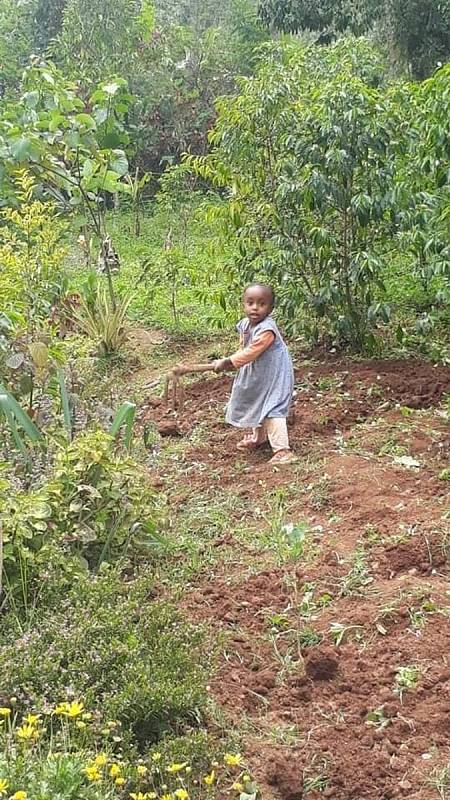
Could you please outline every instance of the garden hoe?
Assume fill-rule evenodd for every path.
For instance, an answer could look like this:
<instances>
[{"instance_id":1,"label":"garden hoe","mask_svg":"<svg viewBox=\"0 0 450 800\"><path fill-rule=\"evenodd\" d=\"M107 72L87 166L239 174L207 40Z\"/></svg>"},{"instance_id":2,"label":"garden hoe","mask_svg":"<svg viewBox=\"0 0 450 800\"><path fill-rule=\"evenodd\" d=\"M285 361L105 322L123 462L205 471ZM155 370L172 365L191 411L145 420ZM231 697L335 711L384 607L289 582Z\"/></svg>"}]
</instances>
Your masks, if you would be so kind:
<instances>
[{"instance_id":1,"label":"garden hoe","mask_svg":"<svg viewBox=\"0 0 450 800\"><path fill-rule=\"evenodd\" d=\"M210 372L214 371L214 363L209 363L203 364L181 365L175 368L166 376L163 396L164 402L168 404L171 410L177 410L182 411L184 404L184 389L181 380L182 376L188 374Z\"/></svg>"}]
</instances>

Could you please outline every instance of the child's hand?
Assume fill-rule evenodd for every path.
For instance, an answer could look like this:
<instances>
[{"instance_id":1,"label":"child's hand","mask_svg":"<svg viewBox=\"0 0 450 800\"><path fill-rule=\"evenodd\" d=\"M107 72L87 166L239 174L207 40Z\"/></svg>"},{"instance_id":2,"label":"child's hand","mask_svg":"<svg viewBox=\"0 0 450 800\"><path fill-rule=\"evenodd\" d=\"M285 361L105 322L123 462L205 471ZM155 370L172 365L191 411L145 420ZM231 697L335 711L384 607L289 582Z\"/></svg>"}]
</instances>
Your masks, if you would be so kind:
<instances>
[{"instance_id":1,"label":"child's hand","mask_svg":"<svg viewBox=\"0 0 450 800\"><path fill-rule=\"evenodd\" d=\"M213 362L214 367L214 371L217 372L225 371L230 368L230 361L227 357L222 359L218 359Z\"/></svg>"}]
</instances>

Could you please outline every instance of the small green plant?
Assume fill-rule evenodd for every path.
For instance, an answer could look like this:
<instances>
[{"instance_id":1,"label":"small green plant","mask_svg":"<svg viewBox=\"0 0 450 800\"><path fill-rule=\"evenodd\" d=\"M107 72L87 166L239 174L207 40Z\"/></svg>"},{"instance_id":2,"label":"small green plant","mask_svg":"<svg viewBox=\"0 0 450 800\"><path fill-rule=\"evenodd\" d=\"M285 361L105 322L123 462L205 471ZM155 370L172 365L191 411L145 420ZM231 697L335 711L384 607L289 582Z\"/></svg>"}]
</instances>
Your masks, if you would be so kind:
<instances>
[{"instance_id":1,"label":"small green plant","mask_svg":"<svg viewBox=\"0 0 450 800\"><path fill-rule=\"evenodd\" d=\"M333 599L332 595L328 593L324 593L315 599L315 584L305 584L303 587L304 593L299 606L299 614L305 619L309 620L317 618L320 614L321 611L331 603Z\"/></svg>"},{"instance_id":2,"label":"small green plant","mask_svg":"<svg viewBox=\"0 0 450 800\"><path fill-rule=\"evenodd\" d=\"M272 615L268 618L268 622L271 628L282 631L288 628L290 623L288 615L286 614L277 613Z\"/></svg>"},{"instance_id":3,"label":"small green plant","mask_svg":"<svg viewBox=\"0 0 450 800\"><path fill-rule=\"evenodd\" d=\"M383 706L369 712L366 716L365 721L366 725L375 727L380 730L384 729L389 724L390 720L385 715Z\"/></svg>"},{"instance_id":4,"label":"small green plant","mask_svg":"<svg viewBox=\"0 0 450 800\"><path fill-rule=\"evenodd\" d=\"M330 503L331 499L331 492L333 485L333 483L329 475L326 474L321 476L313 486L310 493L310 500L312 507L316 510L320 510L327 507Z\"/></svg>"},{"instance_id":5,"label":"small green plant","mask_svg":"<svg viewBox=\"0 0 450 800\"><path fill-rule=\"evenodd\" d=\"M450 764L448 764L444 767L434 769L427 781L427 784L436 791L440 799L441 800L449 800L450 796Z\"/></svg>"},{"instance_id":6,"label":"small green plant","mask_svg":"<svg viewBox=\"0 0 450 800\"><path fill-rule=\"evenodd\" d=\"M310 627L306 627L299 631L298 636L298 641L301 648L304 649L310 648L320 644L323 639L322 635L315 630L314 628Z\"/></svg>"},{"instance_id":7,"label":"small green plant","mask_svg":"<svg viewBox=\"0 0 450 800\"><path fill-rule=\"evenodd\" d=\"M285 523L286 511L286 506L285 493L279 490L274 497L274 507L271 514L265 514L264 518L268 526L268 531L263 533L263 540L269 549L274 550L277 554L278 559L280 563L290 562L299 560L305 556L310 546L310 529L309 525L306 521L302 521L295 523Z\"/></svg>"},{"instance_id":8,"label":"small green plant","mask_svg":"<svg viewBox=\"0 0 450 800\"><path fill-rule=\"evenodd\" d=\"M328 777L325 775L318 775L306 779L303 784L303 797L307 797L308 794L312 792L322 792L328 788L330 782Z\"/></svg>"},{"instance_id":9,"label":"small green plant","mask_svg":"<svg viewBox=\"0 0 450 800\"><path fill-rule=\"evenodd\" d=\"M336 622L332 622L330 625L329 632L333 641L336 646L340 646L344 641L347 637L350 631L362 631L364 626L358 625L346 625L342 623ZM356 634L357 640L362 638L360 634Z\"/></svg>"},{"instance_id":10,"label":"small green plant","mask_svg":"<svg viewBox=\"0 0 450 800\"><path fill-rule=\"evenodd\" d=\"M365 587L372 583L373 579L370 574L366 559L366 555L363 549L358 549L353 554L350 560L351 568L347 574L340 580L340 596L347 596L361 595Z\"/></svg>"},{"instance_id":11,"label":"small green plant","mask_svg":"<svg viewBox=\"0 0 450 800\"><path fill-rule=\"evenodd\" d=\"M308 793L315 792L321 793L329 787L330 783L330 779L328 775L328 762L323 758L318 760L313 757L311 765L306 768L303 773L303 786L302 797L307 799Z\"/></svg>"},{"instance_id":12,"label":"small green plant","mask_svg":"<svg viewBox=\"0 0 450 800\"><path fill-rule=\"evenodd\" d=\"M378 528L374 525L368 524L364 531L364 540L371 544L375 544L379 543L382 537L380 532Z\"/></svg>"},{"instance_id":13,"label":"small green plant","mask_svg":"<svg viewBox=\"0 0 450 800\"><path fill-rule=\"evenodd\" d=\"M422 674L421 667L414 665L398 667L395 677L395 685L394 692L399 696L401 704L403 701L403 697L406 692L412 691L417 688L418 683Z\"/></svg>"}]
</instances>

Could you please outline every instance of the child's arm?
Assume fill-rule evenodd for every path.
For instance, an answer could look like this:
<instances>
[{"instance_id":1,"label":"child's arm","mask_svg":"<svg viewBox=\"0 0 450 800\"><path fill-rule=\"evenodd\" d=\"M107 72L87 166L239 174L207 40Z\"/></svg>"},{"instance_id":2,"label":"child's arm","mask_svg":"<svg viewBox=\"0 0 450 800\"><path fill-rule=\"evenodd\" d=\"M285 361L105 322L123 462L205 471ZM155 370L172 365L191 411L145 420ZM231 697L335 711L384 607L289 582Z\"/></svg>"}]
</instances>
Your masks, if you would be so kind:
<instances>
[{"instance_id":1,"label":"child's arm","mask_svg":"<svg viewBox=\"0 0 450 800\"><path fill-rule=\"evenodd\" d=\"M226 371L238 369L254 361L274 343L275 335L271 330L262 332L252 344L239 350L231 356L227 358L217 360L214 364L214 368L216 372Z\"/></svg>"}]
</instances>

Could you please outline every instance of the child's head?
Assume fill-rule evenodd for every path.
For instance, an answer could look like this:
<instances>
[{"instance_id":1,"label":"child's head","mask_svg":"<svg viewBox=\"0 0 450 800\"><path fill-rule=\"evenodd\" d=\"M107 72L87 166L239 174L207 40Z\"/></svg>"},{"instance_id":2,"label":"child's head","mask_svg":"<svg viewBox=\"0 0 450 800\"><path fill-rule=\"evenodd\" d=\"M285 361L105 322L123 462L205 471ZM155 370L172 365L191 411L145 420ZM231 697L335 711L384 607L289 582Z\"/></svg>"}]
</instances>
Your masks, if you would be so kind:
<instances>
[{"instance_id":1,"label":"child's head","mask_svg":"<svg viewBox=\"0 0 450 800\"><path fill-rule=\"evenodd\" d=\"M262 321L272 312L275 302L275 295L272 287L265 284L256 283L248 286L245 291L243 297L244 310L251 323L255 325Z\"/></svg>"}]
</instances>

